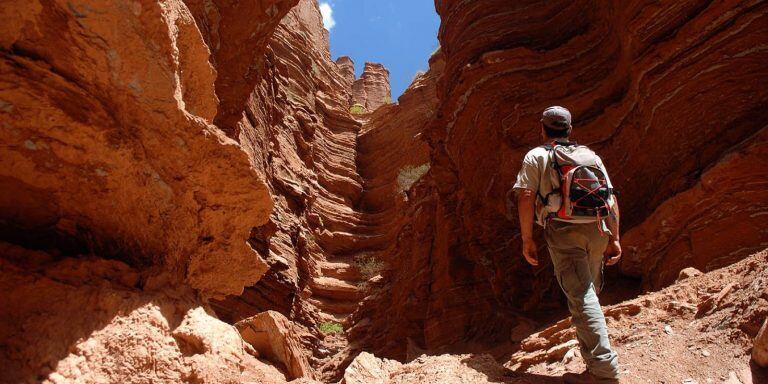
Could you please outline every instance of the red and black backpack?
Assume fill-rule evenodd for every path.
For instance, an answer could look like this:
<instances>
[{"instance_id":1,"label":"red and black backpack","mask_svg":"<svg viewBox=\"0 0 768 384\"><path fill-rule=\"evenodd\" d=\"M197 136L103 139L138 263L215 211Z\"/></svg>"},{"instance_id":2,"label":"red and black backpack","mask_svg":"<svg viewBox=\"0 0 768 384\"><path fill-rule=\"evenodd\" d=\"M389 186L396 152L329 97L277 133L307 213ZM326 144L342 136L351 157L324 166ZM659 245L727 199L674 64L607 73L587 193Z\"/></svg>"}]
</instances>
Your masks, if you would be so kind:
<instances>
[{"instance_id":1,"label":"red and black backpack","mask_svg":"<svg viewBox=\"0 0 768 384\"><path fill-rule=\"evenodd\" d=\"M608 216L610 209L610 199L613 191L603 170L600 158L588 147L574 143L564 143L555 142L543 146L549 153L549 166L554 170L557 182L553 184L553 190L544 196L539 195L545 207L548 207L548 219L556 218L562 220L597 221Z\"/></svg>"}]
</instances>

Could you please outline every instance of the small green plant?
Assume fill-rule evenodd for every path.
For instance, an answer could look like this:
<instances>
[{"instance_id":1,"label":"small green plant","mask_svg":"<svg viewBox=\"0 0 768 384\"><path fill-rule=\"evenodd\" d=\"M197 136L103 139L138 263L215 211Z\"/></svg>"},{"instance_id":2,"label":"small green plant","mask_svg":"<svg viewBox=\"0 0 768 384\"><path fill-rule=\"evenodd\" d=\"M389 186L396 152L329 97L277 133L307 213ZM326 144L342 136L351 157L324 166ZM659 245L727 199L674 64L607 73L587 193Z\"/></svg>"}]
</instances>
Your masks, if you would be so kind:
<instances>
[{"instance_id":1,"label":"small green plant","mask_svg":"<svg viewBox=\"0 0 768 384\"><path fill-rule=\"evenodd\" d=\"M355 256L354 260L357 268L364 280L368 280L373 277L379 274L385 267L385 263L374 255L365 253Z\"/></svg>"},{"instance_id":2,"label":"small green plant","mask_svg":"<svg viewBox=\"0 0 768 384\"><path fill-rule=\"evenodd\" d=\"M320 323L318 328L322 333L327 334L335 334L342 333L343 331L343 326L339 323L333 322L327 321L329 322L324 322Z\"/></svg>"},{"instance_id":3,"label":"small green plant","mask_svg":"<svg viewBox=\"0 0 768 384\"><path fill-rule=\"evenodd\" d=\"M398 186L400 192L405 192L409 190L415 182L419 180L423 175L427 173L430 168L429 162L418 166L406 166L402 168L399 172L398 177Z\"/></svg>"},{"instance_id":4,"label":"small green plant","mask_svg":"<svg viewBox=\"0 0 768 384\"><path fill-rule=\"evenodd\" d=\"M365 108L363 105L359 104L356 103L350 107L349 112L353 114L362 114L365 112Z\"/></svg>"}]
</instances>

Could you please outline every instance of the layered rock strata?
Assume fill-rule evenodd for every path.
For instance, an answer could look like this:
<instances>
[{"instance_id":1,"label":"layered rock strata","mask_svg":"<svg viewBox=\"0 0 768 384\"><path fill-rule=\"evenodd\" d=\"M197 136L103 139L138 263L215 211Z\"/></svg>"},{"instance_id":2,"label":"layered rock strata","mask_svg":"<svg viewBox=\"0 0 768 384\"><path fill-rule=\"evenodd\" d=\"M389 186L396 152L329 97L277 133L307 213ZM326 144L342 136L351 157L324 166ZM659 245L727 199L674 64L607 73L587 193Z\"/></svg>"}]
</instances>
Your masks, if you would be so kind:
<instances>
[{"instance_id":1,"label":"layered rock strata","mask_svg":"<svg viewBox=\"0 0 768 384\"><path fill-rule=\"evenodd\" d=\"M252 237L264 253L272 268L257 285L247 288L243 294L215 304L218 314L232 323L268 309L276 310L291 319L307 325L317 324L322 313L316 307L333 311L334 307L345 307L340 313L351 312L350 301L358 297L355 272L341 279L329 274L338 269L352 269L350 265L333 264L335 255L344 258L358 240L353 230L362 223L362 217L353 209L362 192L362 180L357 172L355 155L357 134L362 125L348 113L348 95L343 71L329 58L327 44L316 47L312 32L322 28L322 20L314 2L308 0L301 3L282 21L268 45L267 56L262 70L266 75L254 90L246 110L246 119L240 121L241 142L251 157L260 159L257 169L267 176L269 190L274 202L274 210L264 231L252 233Z\"/></svg>"},{"instance_id":2,"label":"layered rock strata","mask_svg":"<svg viewBox=\"0 0 768 384\"><path fill-rule=\"evenodd\" d=\"M411 338L423 346L424 308L418 306L428 297L432 227L434 217L435 199L424 194L424 184L431 166L428 145L424 138L423 132L434 117L438 101L436 97L437 82L442 72L444 63L441 54L436 54L430 60L430 71L415 79L396 104L383 106L370 116L359 139L358 165L365 182L361 208L369 211L378 224L382 238L373 249L385 264L383 283L373 287L360 310L353 315L354 327L350 329L350 336L358 346L381 348L387 344L395 348L414 343L406 341ZM402 325L396 328L384 325L394 321ZM398 273L400 268L411 272L407 274ZM415 172L418 168L427 173Z\"/></svg>"},{"instance_id":3,"label":"layered rock strata","mask_svg":"<svg viewBox=\"0 0 768 384\"><path fill-rule=\"evenodd\" d=\"M613 5L580 2L514 3L490 1L480 7L470 2L444 0L435 2L442 21L439 37L446 66L437 86L438 105L434 120L423 134L430 145L430 172L417 191L411 225L400 236L391 277L391 290L382 296L404 298L379 306L370 317L379 336L375 350L389 357L406 358L410 339L414 349L453 350L489 348L505 341L511 327L523 323L532 310L563 305L542 247L543 267L531 269L519 255L520 243L515 209L508 194L525 151L540 143L539 113L548 105L560 104L572 109L576 140L600 152L619 191L625 230L649 220L636 235L629 234L625 273L646 278L646 286L657 287L669 282L684 266L695 265L706 270L736 261L766 243L767 232L755 226L765 212L764 176L754 174L759 166L743 167L766 140L760 133L768 123L761 112L768 101L765 62L768 54L759 41L768 34L768 13L764 3L686 1L661 5L638 1ZM646 249L644 239L657 236L659 226L667 230ZM666 221L670 212L676 224ZM641 262L630 260L634 253Z\"/></svg>"},{"instance_id":4,"label":"layered rock strata","mask_svg":"<svg viewBox=\"0 0 768 384\"><path fill-rule=\"evenodd\" d=\"M347 319L358 307L360 301L376 287L377 275L386 268L392 245L403 224L403 214L408 191L398 184L398 177L404 169L428 164L428 150L421 134L435 107L435 87L439 69L419 78L400 99L399 105L384 105L373 113L355 120L348 114L350 91L354 77L354 63L343 57L333 63L326 55L327 49L307 50L314 43L306 38L306 30L321 27L319 13L314 14L291 11L278 28L268 46L265 77L252 96L245 121L241 122L242 141L255 153L267 154L269 161L263 165L275 204L269 233L258 234L274 265L259 283L245 289L244 294L213 303L217 313L226 321L235 322L268 309L276 310L291 320L303 325L318 338L325 337L315 332L315 325L340 323L349 328L365 321L364 317ZM358 349L341 344L323 345L316 340L304 344L312 357L311 363L324 379L338 379L340 370ZM312 68L311 72L302 74L302 68ZM339 355L329 359L328 350Z\"/></svg>"},{"instance_id":5,"label":"layered rock strata","mask_svg":"<svg viewBox=\"0 0 768 384\"><path fill-rule=\"evenodd\" d=\"M658 289L673 283L679 270L690 266L706 271L726 266L768 245L765 217L768 212L768 200L764 196L768 186L768 179L762 171L768 164L764 154L768 152L768 130L764 128L738 145L703 171L697 183L690 188L673 196L660 205L643 223L630 229L624 237L626 256L620 267L623 274L641 277L646 289Z\"/></svg>"},{"instance_id":6,"label":"layered rock strata","mask_svg":"<svg viewBox=\"0 0 768 384\"><path fill-rule=\"evenodd\" d=\"M256 282L268 269L267 262L245 241L253 229L266 223L273 205L263 176L254 171L256 159L249 157L232 137L211 122L229 113L241 114L246 105L240 90L258 77L247 73L275 25L295 1L267 1L257 4L219 7L215 0L204 7L195 1L137 2L126 5L88 1L28 2L2 8L0 97L3 151L0 160L0 214L5 240L35 247L63 248L69 254L93 252L140 267L161 266L210 296L239 293L243 286ZM247 21L233 17L234 8L251 16ZM238 86L229 86L232 78L249 78ZM249 32L241 43L228 36Z\"/></svg>"},{"instance_id":7,"label":"layered rock strata","mask_svg":"<svg viewBox=\"0 0 768 384\"><path fill-rule=\"evenodd\" d=\"M118 334L127 321L137 330L136 343L166 343L169 362L157 374L205 382L244 382L248 364L281 372L249 356L232 327L216 319L203 299L241 293L244 286L260 285L256 295L265 301L221 313L223 318L235 321L235 313L251 315L272 308L311 329L325 316L308 298L327 292L333 302L342 280L329 281L321 274L326 254L343 251L357 241L350 228L358 224L352 207L359 198L362 182L355 169L356 134L361 124L348 115L349 86L328 56L327 39L315 1L303 1L283 19L293 2L279 1L247 5L172 1L106 5L90 2L37 4L2 9L4 24L2 33L3 79L1 123L5 148L0 158L5 168L0 196L3 240L26 247L46 249L53 262L71 263L76 269L87 268L86 255L109 258L142 276L127 284L138 298L108 304L107 313L115 313ZM75 378L79 375L65 363L49 371L68 351L21 361L18 357L48 348L67 351L75 340L55 336L17 348L3 358L3 367L24 377ZM194 347L166 342L169 335L182 331L174 306L205 309L198 316L213 337L236 337L240 350L222 352L224 362L216 364L218 352L195 335ZM85 335L83 342L102 351L115 349L96 333L88 336L102 304L84 304L52 288L49 299L83 311L83 322L71 323L72 333ZM56 312L31 316L35 302L23 307L20 300L37 286L19 277L17 290L7 290L1 299L20 316L34 317L30 324L64 317ZM130 347L107 354L107 358L135 360L140 373L153 352L143 354ZM139 312L134 316L133 301L167 301L172 313ZM34 275L40 266L2 264L3 277ZM30 337L12 323L3 324L3 345ZM80 365L80 377L103 377L123 381L120 373L112 377L96 365ZM89 285L86 275L82 283L73 278L69 281L78 292L109 295ZM316 336L301 338L303 351L311 351ZM219 365L228 372L217 374L213 368L194 369L195 364ZM90 352L89 346L72 355L77 362ZM281 27L273 36L272 29L282 19ZM196 356L185 360L172 355Z\"/></svg>"},{"instance_id":8,"label":"layered rock strata","mask_svg":"<svg viewBox=\"0 0 768 384\"><path fill-rule=\"evenodd\" d=\"M353 60L347 56L343 56L338 58L335 62L341 72L344 79L344 84L346 89L351 90L355 79L355 68ZM350 105L354 103L350 100Z\"/></svg>"},{"instance_id":9,"label":"layered rock strata","mask_svg":"<svg viewBox=\"0 0 768 384\"><path fill-rule=\"evenodd\" d=\"M383 65L376 63L366 62L361 77L354 81L352 88L352 102L365 108L366 111L372 112L379 108L380 106L391 103L391 92L389 80L389 72Z\"/></svg>"},{"instance_id":10,"label":"layered rock strata","mask_svg":"<svg viewBox=\"0 0 768 384\"><path fill-rule=\"evenodd\" d=\"M387 70L369 62L357 81L351 59L332 61L316 0L246 2L181 0L108 3L85 1L33 1L0 9L0 142L0 286L0 306L12 310L0 323L0 365L13 381L116 381L279 382L304 375L336 381L360 349L403 360L428 352L474 351L514 345L537 325L527 318L563 306L548 265L532 270L519 258L519 231L508 192L525 151L538 143L538 113L549 104L562 104L574 111L577 138L602 154L621 196L627 254L620 271L654 289L671 283L683 267L694 266L706 271L734 262L768 243L761 219L766 214L762 168L768 98L763 40L768 33L768 6L762 2L595 3L591 2L469 2L438 0L441 48L396 105L391 104ZM352 369L370 369L374 376L350 376L348 380L366 380L379 374L408 381L441 361L462 377L483 380L472 364L496 381L502 371L487 358L425 358L408 367L362 355ZM738 313L723 302L737 285L697 287L702 314L754 335L764 306L757 295L737 302ZM530 350L535 359L565 358L569 333L561 322L547 333L546 353ZM748 322L727 322L727 317L749 315ZM245 344L235 328L216 318L240 325ZM368 113L350 114L355 103Z\"/></svg>"}]
</instances>

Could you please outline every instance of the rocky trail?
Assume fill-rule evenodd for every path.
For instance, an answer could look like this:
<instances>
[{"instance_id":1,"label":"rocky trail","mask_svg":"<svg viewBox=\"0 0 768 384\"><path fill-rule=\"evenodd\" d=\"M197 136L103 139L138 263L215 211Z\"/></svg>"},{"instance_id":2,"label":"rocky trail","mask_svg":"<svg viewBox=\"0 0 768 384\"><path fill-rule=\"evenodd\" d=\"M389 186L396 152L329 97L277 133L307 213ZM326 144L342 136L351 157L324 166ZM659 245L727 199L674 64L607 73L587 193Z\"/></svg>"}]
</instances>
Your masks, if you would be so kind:
<instances>
[{"instance_id":1,"label":"rocky trail","mask_svg":"<svg viewBox=\"0 0 768 384\"><path fill-rule=\"evenodd\" d=\"M539 268L524 263L514 199L508 194L524 154L540 142L538 121L542 108L559 103L574 112L575 139L599 152L621 194L623 260L608 272L609 290L601 296L625 383L767 383L768 331L759 335L768 314L768 178L765 173L768 138L768 1L582 1L434 0L441 22L438 48L399 99L392 101L388 70L380 63L354 63L350 57L332 58L317 0L137 0L133 1L33 0L0 5L0 309L0 383L91 383L557 383L561 374L584 369L562 296L543 246Z\"/></svg>"},{"instance_id":2,"label":"rocky trail","mask_svg":"<svg viewBox=\"0 0 768 384\"><path fill-rule=\"evenodd\" d=\"M763 251L731 266L704 274L695 270L686 270L672 286L605 308L612 343L619 353L623 383L762 383L768 381L768 371L751 360L752 334L756 333L768 311L768 251ZM369 354L360 355L345 371L346 383L386 382L395 383L560 383L560 376L566 372L580 372L584 369L573 330L566 319L532 333L522 341L516 352L495 357L487 354L421 356L405 364L377 358Z\"/></svg>"}]
</instances>

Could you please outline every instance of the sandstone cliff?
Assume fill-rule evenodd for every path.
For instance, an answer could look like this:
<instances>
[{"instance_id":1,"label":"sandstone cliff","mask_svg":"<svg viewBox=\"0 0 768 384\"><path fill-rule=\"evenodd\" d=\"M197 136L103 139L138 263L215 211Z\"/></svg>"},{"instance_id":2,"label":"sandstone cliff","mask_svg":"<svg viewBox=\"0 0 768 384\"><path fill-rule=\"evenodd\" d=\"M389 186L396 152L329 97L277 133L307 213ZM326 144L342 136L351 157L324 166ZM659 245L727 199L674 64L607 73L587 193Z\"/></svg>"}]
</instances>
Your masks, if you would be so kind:
<instances>
[{"instance_id":1,"label":"sandstone cliff","mask_svg":"<svg viewBox=\"0 0 768 384\"><path fill-rule=\"evenodd\" d=\"M520 245L514 206L507 197L525 151L539 143L538 115L547 105L563 104L574 112L575 139L594 148L603 157L620 195L628 253L621 270L630 275L644 277L646 287L660 287L671 282L682 267L693 265L706 269L727 265L764 246L768 240L759 219L765 212L765 178L755 157L765 141L766 117L760 113L768 101L765 71L766 51L760 47L768 33L765 3L684 1L661 5L642 2L611 4L580 2L514 3L490 0L481 7L469 2L442 0L435 3L443 21L439 37L446 67L438 82L436 117L423 134L430 145L430 171L416 197L408 230L401 233L390 277L391 289L371 316L376 338L374 350L398 359L408 357L408 349L460 350L489 348L505 341L510 328L523 322L536 309L556 308L561 302L547 263L532 270L519 255Z\"/></svg>"},{"instance_id":2,"label":"sandstone cliff","mask_svg":"<svg viewBox=\"0 0 768 384\"><path fill-rule=\"evenodd\" d=\"M322 28L321 16L312 1L302 1L280 24L269 42L263 71L266 75L256 87L247 105L246 116L240 123L240 142L251 157L261 159L255 168L267 178L269 191L275 206L264 231L252 232L251 237L265 255L272 268L257 285L247 288L242 295L216 303L217 312L224 318L233 322L268 309L276 310L292 319L311 325L318 322L317 309L307 301L323 277L321 270L331 256L352 246L356 239L352 232L362 219L353 210L362 193L362 180L358 174L355 155L358 131L362 125L348 113L348 90L343 71L328 57L327 41L318 46L311 33Z\"/></svg>"},{"instance_id":3,"label":"sandstone cliff","mask_svg":"<svg viewBox=\"0 0 768 384\"><path fill-rule=\"evenodd\" d=\"M230 382L282 382L292 379L363 382L380 373L394 382L413 382L418 377L538 383L575 365L564 360L572 345L559 292L548 265L530 269L519 255L519 232L509 191L524 152L538 144L538 113L549 104L562 104L574 111L577 140L601 153L621 194L626 258L613 274L631 288L659 289L674 283L681 269L693 266L706 272L729 265L768 246L763 218L767 212L765 162L768 91L767 61L768 7L764 2L530 2L437 0L441 47L395 105L391 103L387 69L369 62L358 80L350 57L332 60L317 1L142 0L129 3L55 0L0 6L0 307L10 309L0 322L0 367L9 381ZM732 337L715 352L735 357L709 370L730 369L743 381L750 341L765 313L763 252L739 264L612 308L624 353L658 371L664 367L642 354L633 355L632 322L698 323L688 338ZM428 353L456 352L459 356L422 357L410 364L380 360L360 350L403 361ZM680 364L695 372L699 355ZM647 330L649 341L663 343L657 330ZM494 358L521 372L510 374Z\"/></svg>"},{"instance_id":4,"label":"sandstone cliff","mask_svg":"<svg viewBox=\"0 0 768 384\"><path fill-rule=\"evenodd\" d=\"M391 103L391 93L389 81L389 72L382 64L366 62L364 67L364 71L359 79L355 80L352 86L352 98L353 104L357 104L362 106L368 111L374 111L383 105Z\"/></svg>"},{"instance_id":5,"label":"sandstone cliff","mask_svg":"<svg viewBox=\"0 0 768 384\"><path fill-rule=\"evenodd\" d=\"M246 107L242 88L249 94L257 74L245 75L255 58L243 52L262 51L272 28L293 4L287 1L262 2L258 5L219 8L215 1L207 6L205 15L194 14L201 6L195 2L134 2L129 6L91 2L43 4L35 1L2 8L2 120L3 149L0 206L4 233L14 241L53 249L65 244L71 253L92 251L106 257L123 259L136 266L162 265L208 295L239 293L243 287L258 280L268 268L266 261L245 242L252 229L266 223L272 204L263 176L254 172L254 163L231 137L211 122L230 113L241 114ZM249 14L258 24L234 17L235 10ZM251 37L236 44L226 36L240 33ZM230 86L232 79L245 77L249 80ZM214 54L205 40L217 42ZM209 19L200 30L196 19Z\"/></svg>"}]
</instances>

